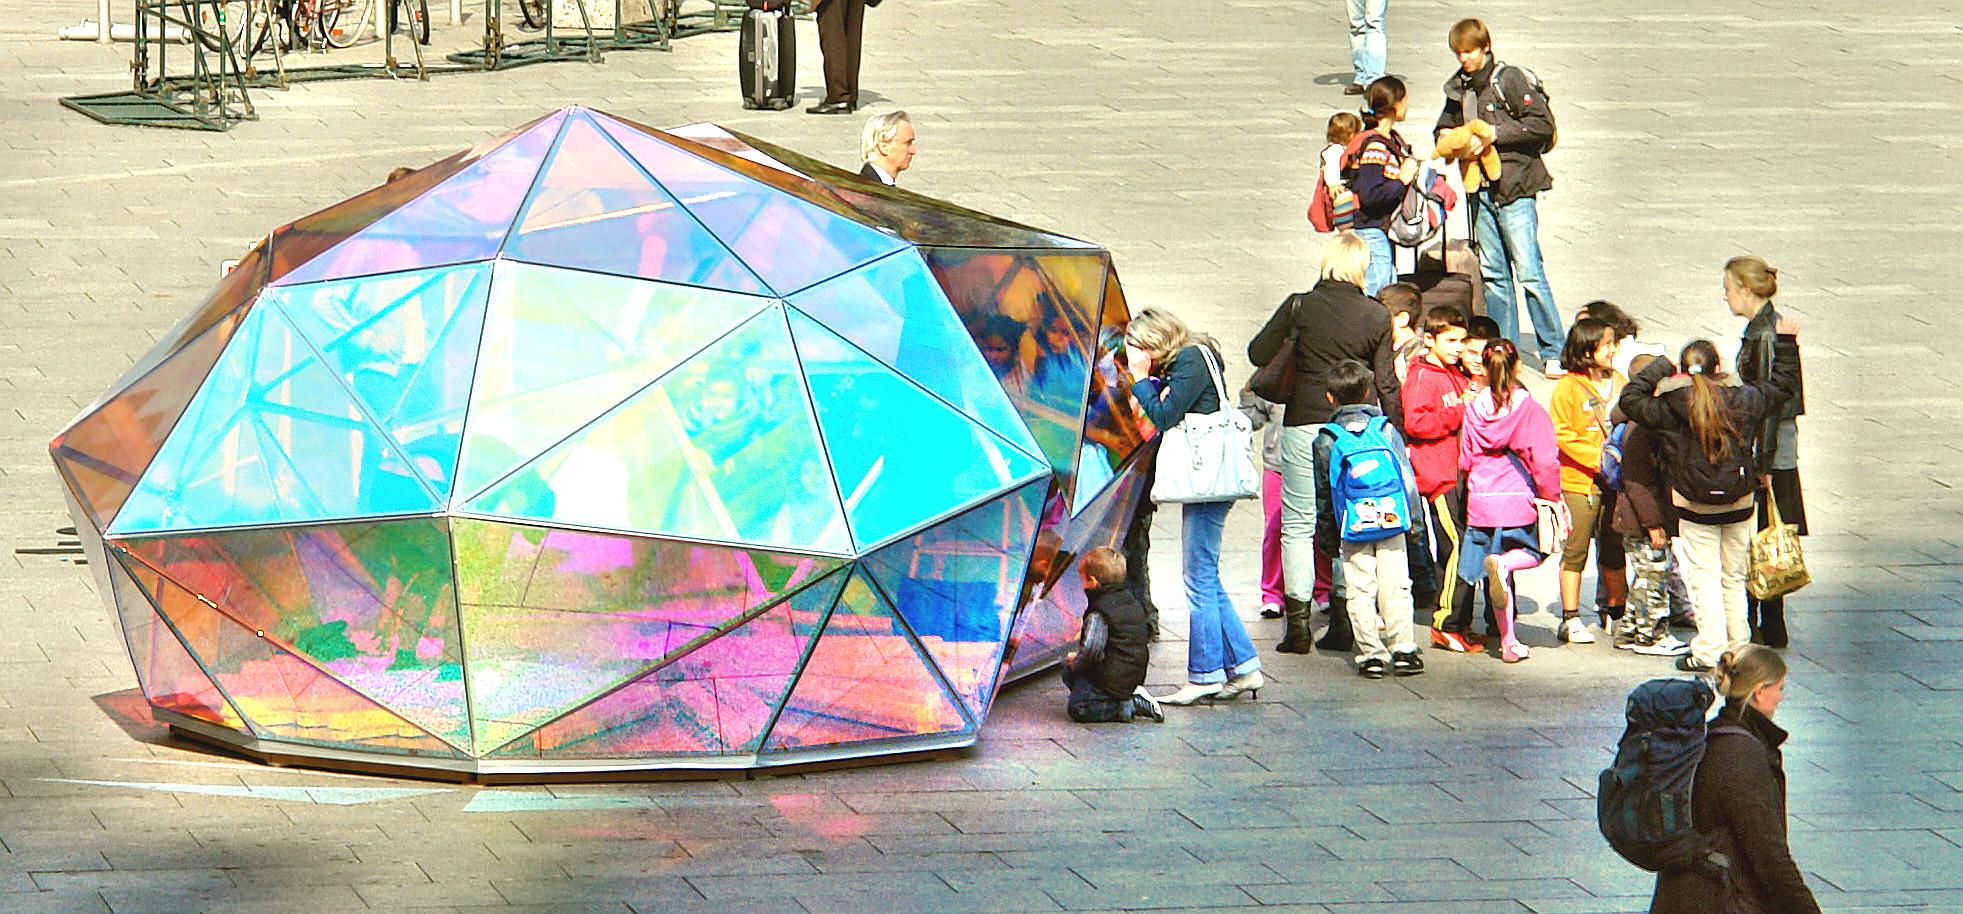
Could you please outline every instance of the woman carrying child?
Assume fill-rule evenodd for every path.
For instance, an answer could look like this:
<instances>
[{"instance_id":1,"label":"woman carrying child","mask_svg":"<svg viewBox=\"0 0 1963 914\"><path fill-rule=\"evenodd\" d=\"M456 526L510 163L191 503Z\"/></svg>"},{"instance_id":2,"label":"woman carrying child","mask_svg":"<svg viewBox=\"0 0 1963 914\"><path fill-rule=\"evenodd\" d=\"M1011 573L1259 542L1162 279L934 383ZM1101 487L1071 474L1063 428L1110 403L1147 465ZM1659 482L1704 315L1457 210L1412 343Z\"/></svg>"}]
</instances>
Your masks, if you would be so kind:
<instances>
[{"instance_id":1,"label":"woman carrying child","mask_svg":"<svg viewBox=\"0 0 1963 914\"><path fill-rule=\"evenodd\" d=\"M1618 341L1614 328L1599 319L1583 317L1571 326L1559 363L1565 372L1552 392L1548 409L1558 441L1562 496L1573 523L1562 552L1559 581L1562 617L1558 631L1561 641L1590 644L1595 640L1579 616L1578 600L1591 542L1596 546L1598 574L1605 584L1606 601L1597 607L1603 629L1614 637L1627 604L1623 543L1608 520L1613 515L1616 492L1599 482L1601 453L1608 436L1609 414L1624 379L1613 367ZM1617 647L1633 647L1633 641L1618 639Z\"/></svg>"},{"instance_id":2,"label":"woman carrying child","mask_svg":"<svg viewBox=\"0 0 1963 914\"><path fill-rule=\"evenodd\" d=\"M1685 375L1670 377L1668 361L1658 359L1630 380L1619 400L1623 413L1657 433L1662 445L1664 473L1676 511L1698 625L1689 655L1679 660L1678 669L1699 672L1711 670L1722 653L1745 645L1750 640L1745 585L1758 479L1754 440L1767 417L1775 414L1798 388L1798 323L1782 317L1777 323L1770 377L1748 386L1727 385L1716 348L1709 340L1694 340L1683 348L1679 363Z\"/></svg>"},{"instance_id":3,"label":"woman carrying child","mask_svg":"<svg viewBox=\"0 0 1963 914\"><path fill-rule=\"evenodd\" d=\"M1260 659L1220 579L1219 554L1225 521L1233 501L1182 503L1182 569L1189 608L1189 685L1160 700L1165 704L1190 705L1202 699L1232 699L1244 692L1253 693L1264 685ZM1126 327L1123 370L1135 379L1133 393L1148 417L1161 431L1176 427L1188 413L1208 414L1234 406L1224 402L1216 381L1222 370L1218 349L1211 337L1195 337L1177 317L1158 309L1147 308L1135 316ZM1147 376L1159 378L1157 388Z\"/></svg>"},{"instance_id":4,"label":"woman carrying child","mask_svg":"<svg viewBox=\"0 0 1963 914\"><path fill-rule=\"evenodd\" d=\"M1388 218L1395 212L1418 171L1419 161L1411 155L1410 145L1395 131L1395 125L1405 119L1408 113L1406 86L1394 76L1384 76L1372 82L1364 93L1364 120L1369 127L1354 159L1355 175L1350 184L1357 199L1356 231L1370 248L1370 259L1363 289L1370 296L1396 279L1392 248L1386 229Z\"/></svg>"},{"instance_id":5,"label":"woman carrying child","mask_svg":"<svg viewBox=\"0 0 1963 914\"><path fill-rule=\"evenodd\" d=\"M1497 339L1487 342L1482 356L1489 385L1466 407L1460 436L1459 469L1465 477L1465 526L1457 573L1464 582L1487 578L1489 595L1501 595L1497 616L1503 661L1510 663L1527 659L1530 650L1516 637L1514 574L1545 561L1537 533L1538 510L1535 498L1557 502L1560 491L1559 451L1551 418L1518 381L1518 350L1511 340Z\"/></svg>"},{"instance_id":6,"label":"woman carrying child","mask_svg":"<svg viewBox=\"0 0 1963 914\"><path fill-rule=\"evenodd\" d=\"M1777 291L1777 271L1760 258L1745 255L1728 261L1724 275L1725 297L1733 315L1748 318L1735 363L1738 378L1747 385L1765 383L1771 373L1779 315L1772 300ZM1768 415L1758 436L1759 471L1762 483L1757 494L1758 530L1770 525L1768 497L1776 503L1783 523L1795 525L1802 536L1808 532L1797 464L1797 417L1804 413L1802 373L1796 360L1792 393L1782 406ZM1761 601L1748 596L1747 613L1756 641L1779 649L1789 643L1782 597Z\"/></svg>"}]
</instances>

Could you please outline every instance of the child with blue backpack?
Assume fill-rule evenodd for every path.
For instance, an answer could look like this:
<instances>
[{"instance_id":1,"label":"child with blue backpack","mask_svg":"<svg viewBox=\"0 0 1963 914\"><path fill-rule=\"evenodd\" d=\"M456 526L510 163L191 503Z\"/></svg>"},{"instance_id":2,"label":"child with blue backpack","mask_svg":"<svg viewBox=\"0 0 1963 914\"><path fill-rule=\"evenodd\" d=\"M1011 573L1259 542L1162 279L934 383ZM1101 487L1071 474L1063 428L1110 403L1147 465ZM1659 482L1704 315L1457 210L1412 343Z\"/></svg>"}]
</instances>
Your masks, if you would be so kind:
<instances>
[{"instance_id":1,"label":"child with blue backpack","mask_svg":"<svg viewBox=\"0 0 1963 914\"><path fill-rule=\"evenodd\" d=\"M1327 397L1337 408L1314 442L1315 465L1326 470L1317 474L1318 542L1325 550L1339 543L1359 675L1372 679L1420 674L1425 669L1416 642L1406 537L1415 531L1417 540L1424 541L1424 512L1402 437L1377 407L1369 404L1375 373L1359 360L1340 360L1325 373Z\"/></svg>"}]
</instances>

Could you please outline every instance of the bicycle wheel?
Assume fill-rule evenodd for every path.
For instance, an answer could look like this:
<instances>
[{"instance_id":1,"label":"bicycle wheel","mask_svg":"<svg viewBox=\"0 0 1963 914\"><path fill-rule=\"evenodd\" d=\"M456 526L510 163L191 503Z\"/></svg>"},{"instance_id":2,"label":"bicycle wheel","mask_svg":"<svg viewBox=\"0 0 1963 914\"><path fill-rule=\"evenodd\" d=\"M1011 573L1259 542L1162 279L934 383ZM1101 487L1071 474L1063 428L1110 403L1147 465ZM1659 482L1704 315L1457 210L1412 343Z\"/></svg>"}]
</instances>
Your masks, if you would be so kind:
<instances>
[{"instance_id":1,"label":"bicycle wheel","mask_svg":"<svg viewBox=\"0 0 1963 914\"><path fill-rule=\"evenodd\" d=\"M413 0L412 8L412 33L415 40L421 45L428 46L431 40L431 25L428 4L427 0Z\"/></svg>"},{"instance_id":2,"label":"bicycle wheel","mask_svg":"<svg viewBox=\"0 0 1963 914\"><path fill-rule=\"evenodd\" d=\"M316 27L321 41L326 47L343 48L353 45L354 35L352 29L346 34L340 34L340 21L344 13L351 4L351 0L316 0Z\"/></svg>"},{"instance_id":3,"label":"bicycle wheel","mask_svg":"<svg viewBox=\"0 0 1963 914\"><path fill-rule=\"evenodd\" d=\"M546 0L518 0L518 4L521 14L523 27L529 30L542 30L545 26L548 13Z\"/></svg>"}]
</instances>

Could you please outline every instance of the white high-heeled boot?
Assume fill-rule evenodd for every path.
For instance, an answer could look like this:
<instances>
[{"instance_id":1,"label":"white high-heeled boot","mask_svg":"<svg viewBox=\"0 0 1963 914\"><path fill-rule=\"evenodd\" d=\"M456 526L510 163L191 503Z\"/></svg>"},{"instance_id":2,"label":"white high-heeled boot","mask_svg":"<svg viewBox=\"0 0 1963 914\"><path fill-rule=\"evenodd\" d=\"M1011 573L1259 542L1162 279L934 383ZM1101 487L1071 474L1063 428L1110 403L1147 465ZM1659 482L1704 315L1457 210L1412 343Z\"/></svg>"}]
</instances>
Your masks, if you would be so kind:
<instances>
[{"instance_id":1,"label":"white high-heeled boot","mask_svg":"<svg viewBox=\"0 0 1963 914\"><path fill-rule=\"evenodd\" d=\"M1254 698L1258 698L1257 690L1265 685L1265 680L1260 670L1256 669L1244 675L1230 678L1214 697L1218 700L1233 700L1243 693L1248 693Z\"/></svg>"},{"instance_id":2,"label":"white high-heeled boot","mask_svg":"<svg viewBox=\"0 0 1963 914\"><path fill-rule=\"evenodd\" d=\"M1218 695L1223 685L1219 683L1206 684L1190 683L1185 687L1168 695L1160 697L1156 700L1163 705L1186 706L1194 704L1201 700Z\"/></svg>"}]
</instances>

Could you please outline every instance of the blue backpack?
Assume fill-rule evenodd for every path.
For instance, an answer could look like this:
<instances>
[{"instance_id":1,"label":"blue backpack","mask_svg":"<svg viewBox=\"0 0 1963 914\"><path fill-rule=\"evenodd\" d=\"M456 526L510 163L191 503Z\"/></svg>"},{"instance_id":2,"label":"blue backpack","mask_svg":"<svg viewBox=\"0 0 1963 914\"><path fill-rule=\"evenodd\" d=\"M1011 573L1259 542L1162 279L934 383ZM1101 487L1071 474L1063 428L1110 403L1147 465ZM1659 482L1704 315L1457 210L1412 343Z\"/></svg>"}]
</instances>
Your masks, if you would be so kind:
<instances>
[{"instance_id":1,"label":"blue backpack","mask_svg":"<svg viewBox=\"0 0 1963 914\"><path fill-rule=\"evenodd\" d=\"M1721 870L1727 861L1714 851L1711 840L1692 829L1692 796L1697 766L1703 757L1709 732L1751 733L1734 726L1706 727L1706 713L1715 696L1700 679L1663 678L1644 682L1629 694L1626 714L1628 723L1612 765L1601 773L1598 788L1598 827L1611 847L1629 862L1650 872L1690 869Z\"/></svg>"},{"instance_id":2,"label":"blue backpack","mask_svg":"<svg viewBox=\"0 0 1963 914\"><path fill-rule=\"evenodd\" d=\"M1407 495L1401 449L1393 445L1386 431L1388 418L1376 415L1361 431L1353 431L1337 423L1325 426L1334 434L1329 456L1329 482L1341 538L1348 542L1373 542L1404 534L1412 528L1411 506Z\"/></svg>"},{"instance_id":3,"label":"blue backpack","mask_svg":"<svg viewBox=\"0 0 1963 914\"><path fill-rule=\"evenodd\" d=\"M1601 450L1598 475L1601 483L1607 490L1622 491L1622 470L1621 465L1624 443L1628 430L1629 422L1620 422L1612 426L1608 432Z\"/></svg>"}]
</instances>

